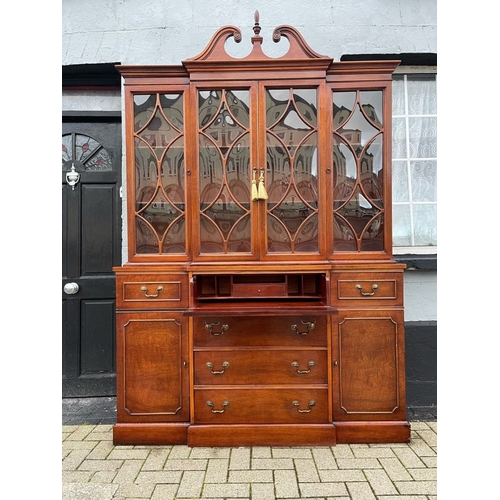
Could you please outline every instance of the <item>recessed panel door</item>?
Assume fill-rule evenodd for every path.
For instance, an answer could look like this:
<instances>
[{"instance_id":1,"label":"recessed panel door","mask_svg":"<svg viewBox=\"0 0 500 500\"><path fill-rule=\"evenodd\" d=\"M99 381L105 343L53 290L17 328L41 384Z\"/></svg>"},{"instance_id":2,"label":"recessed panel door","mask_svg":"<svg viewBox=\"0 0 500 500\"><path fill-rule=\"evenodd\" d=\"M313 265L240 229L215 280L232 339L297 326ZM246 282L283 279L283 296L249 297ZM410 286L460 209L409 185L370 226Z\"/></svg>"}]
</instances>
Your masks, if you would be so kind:
<instances>
[{"instance_id":1,"label":"recessed panel door","mask_svg":"<svg viewBox=\"0 0 500 500\"><path fill-rule=\"evenodd\" d=\"M121 124L117 121L104 123L63 123L62 146L62 205L63 239L62 293L63 397L116 395L115 354L115 277L111 268L120 264L121 230L121 201L119 192L121 173Z\"/></svg>"}]
</instances>

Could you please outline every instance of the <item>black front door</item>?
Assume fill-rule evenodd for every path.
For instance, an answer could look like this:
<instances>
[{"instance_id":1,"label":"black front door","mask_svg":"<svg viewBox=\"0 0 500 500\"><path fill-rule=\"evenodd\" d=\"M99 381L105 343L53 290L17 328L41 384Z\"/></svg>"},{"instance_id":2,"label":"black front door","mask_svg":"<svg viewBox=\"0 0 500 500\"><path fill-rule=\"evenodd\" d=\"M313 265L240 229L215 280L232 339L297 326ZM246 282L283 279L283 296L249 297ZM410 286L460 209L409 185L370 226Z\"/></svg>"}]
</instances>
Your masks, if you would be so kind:
<instances>
[{"instance_id":1,"label":"black front door","mask_svg":"<svg viewBox=\"0 0 500 500\"><path fill-rule=\"evenodd\" d=\"M62 364L63 372L62 397L105 396L116 395L115 356L115 280L112 267L120 264L121 238L121 123L117 120L109 120L105 122L89 121L63 122L62 147L62 221L63 225L62 300Z\"/></svg>"}]
</instances>

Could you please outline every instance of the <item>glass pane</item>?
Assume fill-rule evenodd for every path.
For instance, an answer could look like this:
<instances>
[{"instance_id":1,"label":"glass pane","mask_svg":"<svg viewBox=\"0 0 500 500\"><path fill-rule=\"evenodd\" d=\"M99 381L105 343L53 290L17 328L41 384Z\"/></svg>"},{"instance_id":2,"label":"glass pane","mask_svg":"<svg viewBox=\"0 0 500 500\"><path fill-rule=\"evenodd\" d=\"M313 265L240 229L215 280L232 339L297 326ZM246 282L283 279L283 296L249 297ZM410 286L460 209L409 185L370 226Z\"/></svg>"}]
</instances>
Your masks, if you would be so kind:
<instances>
[{"instance_id":1,"label":"glass pane","mask_svg":"<svg viewBox=\"0 0 500 500\"><path fill-rule=\"evenodd\" d=\"M76 134L75 141L75 157L74 159L84 163L91 155L95 153L98 148L101 147L97 141L86 135Z\"/></svg>"},{"instance_id":2,"label":"glass pane","mask_svg":"<svg viewBox=\"0 0 500 500\"><path fill-rule=\"evenodd\" d=\"M304 253L319 252L318 243L318 215L315 213L302 223L301 227L299 228L295 237L295 242L296 240L294 251Z\"/></svg>"},{"instance_id":3,"label":"glass pane","mask_svg":"<svg viewBox=\"0 0 500 500\"><path fill-rule=\"evenodd\" d=\"M63 164L68 161L72 159L73 157L72 135L71 134L67 134L67 135L62 136L62 162Z\"/></svg>"},{"instance_id":4,"label":"glass pane","mask_svg":"<svg viewBox=\"0 0 500 500\"><path fill-rule=\"evenodd\" d=\"M182 216L176 220L177 221L172 222L165 236L162 249L163 253L172 254L183 254L186 252L185 241L185 216Z\"/></svg>"},{"instance_id":5,"label":"glass pane","mask_svg":"<svg viewBox=\"0 0 500 500\"><path fill-rule=\"evenodd\" d=\"M317 134L315 131L303 142L297 150L294 160L294 174L293 178L296 188L305 202L317 206L318 194L317 173L318 169L317 164Z\"/></svg>"},{"instance_id":6,"label":"glass pane","mask_svg":"<svg viewBox=\"0 0 500 500\"><path fill-rule=\"evenodd\" d=\"M135 166L136 196L136 211L139 212L152 200L156 192L157 184L157 161L156 157L146 143L140 139L135 138Z\"/></svg>"},{"instance_id":7,"label":"glass pane","mask_svg":"<svg viewBox=\"0 0 500 500\"><path fill-rule=\"evenodd\" d=\"M200 209L202 210L212 203L218 195L222 187L224 179L223 161L218 149L214 143L207 137L200 134L199 174L200 192Z\"/></svg>"},{"instance_id":8,"label":"glass pane","mask_svg":"<svg viewBox=\"0 0 500 500\"><path fill-rule=\"evenodd\" d=\"M144 220L139 217L136 217L136 249L137 253L142 254L155 254L159 253L159 242L157 236L155 232Z\"/></svg>"},{"instance_id":9,"label":"glass pane","mask_svg":"<svg viewBox=\"0 0 500 500\"><path fill-rule=\"evenodd\" d=\"M367 120L358 107L356 107L354 113L338 132L346 141L350 143L357 155L359 155L362 149L369 141L373 136L379 132L378 129L371 125L369 121Z\"/></svg>"},{"instance_id":10,"label":"glass pane","mask_svg":"<svg viewBox=\"0 0 500 500\"><path fill-rule=\"evenodd\" d=\"M293 94L295 105L300 115L303 119L314 127L316 127L317 123L317 94L316 89L294 89Z\"/></svg>"},{"instance_id":11,"label":"glass pane","mask_svg":"<svg viewBox=\"0 0 500 500\"><path fill-rule=\"evenodd\" d=\"M268 195L268 207L271 208L282 199L286 193L290 183L291 173L291 158L287 150L279 140L273 135L267 132L266 136L267 140L267 170L266 187Z\"/></svg>"},{"instance_id":12,"label":"glass pane","mask_svg":"<svg viewBox=\"0 0 500 500\"><path fill-rule=\"evenodd\" d=\"M408 103L408 111L409 115L437 114L437 96L435 75L408 75L407 79Z\"/></svg>"},{"instance_id":13,"label":"glass pane","mask_svg":"<svg viewBox=\"0 0 500 500\"><path fill-rule=\"evenodd\" d=\"M360 91L360 98L361 106L368 119L378 127L382 126L382 91Z\"/></svg>"},{"instance_id":14,"label":"glass pane","mask_svg":"<svg viewBox=\"0 0 500 500\"><path fill-rule=\"evenodd\" d=\"M235 120L244 128L248 128L250 123L249 112L249 92L245 90L242 91L235 90L231 91L226 91L226 101L231 114Z\"/></svg>"},{"instance_id":15,"label":"glass pane","mask_svg":"<svg viewBox=\"0 0 500 500\"><path fill-rule=\"evenodd\" d=\"M368 201L359 188L357 188L354 194L344 206L338 210L338 213L351 224L358 238L359 238L365 229L370 223L371 219L375 216L380 213L380 210Z\"/></svg>"},{"instance_id":16,"label":"glass pane","mask_svg":"<svg viewBox=\"0 0 500 500\"><path fill-rule=\"evenodd\" d=\"M226 167L226 176L229 190L233 198L243 204L249 204L251 195L250 190L251 183L250 164L250 146L249 133L238 138L237 142L233 144L227 156Z\"/></svg>"},{"instance_id":17,"label":"glass pane","mask_svg":"<svg viewBox=\"0 0 500 500\"><path fill-rule=\"evenodd\" d=\"M162 163L161 174L162 185L170 203L181 210L185 211L185 185L184 162L184 137L181 137L173 142L166 152Z\"/></svg>"},{"instance_id":18,"label":"glass pane","mask_svg":"<svg viewBox=\"0 0 500 500\"><path fill-rule=\"evenodd\" d=\"M383 208L384 203L383 194L383 178L382 171L383 161L382 156L383 150L382 139L382 135L378 135L370 144L363 154L360 161L360 182L364 193L368 198L372 202L380 208Z\"/></svg>"},{"instance_id":19,"label":"glass pane","mask_svg":"<svg viewBox=\"0 0 500 500\"><path fill-rule=\"evenodd\" d=\"M357 241L355 237L352 229L350 225L341 217L335 214L334 219L334 251L357 251Z\"/></svg>"},{"instance_id":20,"label":"glass pane","mask_svg":"<svg viewBox=\"0 0 500 500\"><path fill-rule=\"evenodd\" d=\"M437 117L418 117L414 118L410 117L409 120L410 157L413 158L433 158L437 157Z\"/></svg>"},{"instance_id":21,"label":"glass pane","mask_svg":"<svg viewBox=\"0 0 500 500\"><path fill-rule=\"evenodd\" d=\"M289 253L292 251L291 240L290 234L288 232L285 225L274 217L269 215L268 218L268 252L273 253Z\"/></svg>"},{"instance_id":22,"label":"glass pane","mask_svg":"<svg viewBox=\"0 0 500 500\"><path fill-rule=\"evenodd\" d=\"M337 208L341 205L351 196L356 184L357 175L356 160L352 152L337 135L334 135L333 157L334 165L334 198L335 208Z\"/></svg>"},{"instance_id":23,"label":"glass pane","mask_svg":"<svg viewBox=\"0 0 500 500\"><path fill-rule=\"evenodd\" d=\"M437 245L437 205L433 204L427 204L423 205L417 204L413 206L415 245L424 246L428 246Z\"/></svg>"},{"instance_id":24,"label":"glass pane","mask_svg":"<svg viewBox=\"0 0 500 500\"><path fill-rule=\"evenodd\" d=\"M408 170L406 161L394 161L392 165L393 168L392 173L393 178L392 181L392 195L394 203L399 202L409 201L409 189Z\"/></svg>"},{"instance_id":25,"label":"glass pane","mask_svg":"<svg viewBox=\"0 0 500 500\"><path fill-rule=\"evenodd\" d=\"M410 164L411 179L412 201L415 202L429 201L433 202L437 201L437 166L436 161L428 160L430 161L411 161Z\"/></svg>"},{"instance_id":26,"label":"glass pane","mask_svg":"<svg viewBox=\"0 0 500 500\"><path fill-rule=\"evenodd\" d=\"M393 115L405 115L405 100L404 77L401 75L396 75L393 77L392 94L392 111Z\"/></svg>"},{"instance_id":27,"label":"glass pane","mask_svg":"<svg viewBox=\"0 0 500 500\"><path fill-rule=\"evenodd\" d=\"M102 148L85 163L85 171L107 171L112 170L112 161L110 156L108 152L103 148Z\"/></svg>"},{"instance_id":28,"label":"glass pane","mask_svg":"<svg viewBox=\"0 0 500 500\"><path fill-rule=\"evenodd\" d=\"M393 127L392 132L392 153L393 159L403 159L407 157L406 125L406 121L405 118L394 118L392 124Z\"/></svg>"},{"instance_id":29,"label":"glass pane","mask_svg":"<svg viewBox=\"0 0 500 500\"><path fill-rule=\"evenodd\" d=\"M183 110L183 94L166 94L164 95L160 95L160 103L161 109L167 120L175 127L179 130L183 130L184 123Z\"/></svg>"},{"instance_id":30,"label":"glass pane","mask_svg":"<svg viewBox=\"0 0 500 500\"><path fill-rule=\"evenodd\" d=\"M406 204L404 205L393 205L392 215L393 217L392 224L393 222L393 246L409 246L412 244L411 233L411 223L410 206Z\"/></svg>"},{"instance_id":31,"label":"glass pane","mask_svg":"<svg viewBox=\"0 0 500 500\"><path fill-rule=\"evenodd\" d=\"M363 234L361 242L360 251L380 251L384 250L383 233L384 235L384 219L383 214L381 214L371 221L367 226L367 228Z\"/></svg>"},{"instance_id":32,"label":"glass pane","mask_svg":"<svg viewBox=\"0 0 500 500\"><path fill-rule=\"evenodd\" d=\"M278 122L287 109L290 96L290 89L268 89L266 92L266 126L271 127Z\"/></svg>"},{"instance_id":33,"label":"glass pane","mask_svg":"<svg viewBox=\"0 0 500 500\"><path fill-rule=\"evenodd\" d=\"M333 124L334 128L338 128L340 126L347 120L353 109L356 101L356 92L352 91L353 92L333 92Z\"/></svg>"},{"instance_id":34,"label":"glass pane","mask_svg":"<svg viewBox=\"0 0 500 500\"><path fill-rule=\"evenodd\" d=\"M149 121L151 117L155 110L156 104L156 94L152 95L134 95L134 131L136 132L142 129Z\"/></svg>"}]
</instances>

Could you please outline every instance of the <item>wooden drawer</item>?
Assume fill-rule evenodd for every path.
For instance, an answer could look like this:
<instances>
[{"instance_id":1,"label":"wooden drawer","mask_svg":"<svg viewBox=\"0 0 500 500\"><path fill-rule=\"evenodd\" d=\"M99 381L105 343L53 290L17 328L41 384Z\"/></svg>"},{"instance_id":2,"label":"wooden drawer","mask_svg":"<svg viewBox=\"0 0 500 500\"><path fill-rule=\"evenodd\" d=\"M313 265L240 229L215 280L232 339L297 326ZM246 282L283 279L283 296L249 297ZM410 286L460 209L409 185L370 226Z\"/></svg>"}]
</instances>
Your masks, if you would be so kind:
<instances>
[{"instance_id":1,"label":"wooden drawer","mask_svg":"<svg viewBox=\"0 0 500 500\"><path fill-rule=\"evenodd\" d=\"M188 306L188 278L187 274L139 274L137 275L117 275L116 299L117 309L155 309L166 308L170 309L185 308Z\"/></svg>"},{"instance_id":2,"label":"wooden drawer","mask_svg":"<svg viewBox=\"0 0 500 500\"><path fill-rule=\"evenodd\" d=\"M403 305L403 273L370 273L348 273L332 274L332 305L337 306L361 306L365 304L391 306L398 306Z\"/></svg>"},{"instance_id":3,"label":"wooden drawer","mask_svg":"<svg viewBox=\"0 0 500 500\"><path fill-rule=\"evenodd\" d=\"M256 346L327 347L327 318L323 315L316 316L296 316L224 317L194 317L194 347L207 347L214 348L223 347Z\"/></svg>"},{"instance_id":4,"label":"wooden drawer","mask_svg":"<svg viewBox=\"0 0 500 500\"><path fill-rule=\"evenodd\" d=\"M326 384L328 379L327 372L327 350L265 350L247 349L238 351L233 350L217 351L198 351L194 353L194 383L202 385L213 385L290 384Z\"/></svg>"},{"instance_id":5,"label":"wooden drawer","mask_svg":"<svg viewBox=\"0 0 500 500\"><path fill-rule=\"evenodd\" d=\"M226 388L195 389L194 393L195 415L194 419L196 424L263 424L284 423L288 424L301 423L328 423L328 390L324 388L306 388L266 389L260 388L240 389Z\"/></svg>"}]
</instances>

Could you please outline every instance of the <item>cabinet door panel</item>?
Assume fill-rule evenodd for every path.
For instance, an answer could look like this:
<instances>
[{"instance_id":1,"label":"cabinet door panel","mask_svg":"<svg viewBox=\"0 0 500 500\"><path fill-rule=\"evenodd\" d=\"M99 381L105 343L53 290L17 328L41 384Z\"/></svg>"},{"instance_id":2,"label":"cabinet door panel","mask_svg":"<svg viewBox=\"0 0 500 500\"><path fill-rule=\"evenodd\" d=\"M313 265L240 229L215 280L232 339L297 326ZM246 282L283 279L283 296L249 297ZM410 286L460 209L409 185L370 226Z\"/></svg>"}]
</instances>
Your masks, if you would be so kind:
<instances>
[{"instance_id":1,"label":"cabinet door panel","mask_svg":"<svg viewBox=\"0 0 500 500\"><path fill-rule=\"evenodd\" d=\"M118 419L123 422L144 421L186 421L189 417L188 399L189 389L189 373L187 367L187 322L180 313L119 313L117 321L118 334L117 345L119 372L117 399Z\"/></svg>"},{"instance_id":2,"label":"cabinet door panel","mask_svg":"<svg viewBox=\"0 0 500 500\"><path fill-rule=\"evenodd\" d=\"M375 418L390 420L404 418L405 412L404 338L403 311L378 311L370 311L341 313L334 330L334 388L334 420L366 420Z\"/></svg>"}]
</instances>

